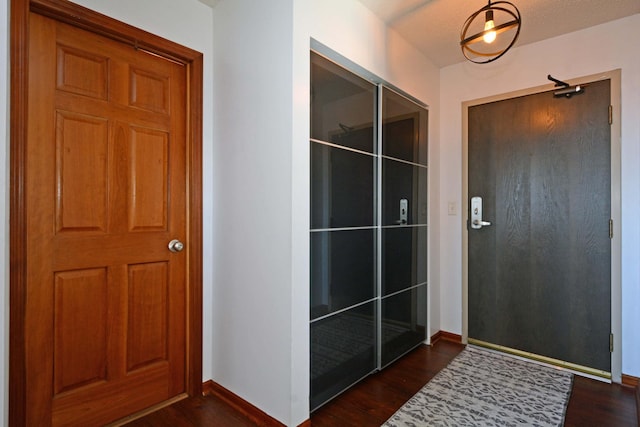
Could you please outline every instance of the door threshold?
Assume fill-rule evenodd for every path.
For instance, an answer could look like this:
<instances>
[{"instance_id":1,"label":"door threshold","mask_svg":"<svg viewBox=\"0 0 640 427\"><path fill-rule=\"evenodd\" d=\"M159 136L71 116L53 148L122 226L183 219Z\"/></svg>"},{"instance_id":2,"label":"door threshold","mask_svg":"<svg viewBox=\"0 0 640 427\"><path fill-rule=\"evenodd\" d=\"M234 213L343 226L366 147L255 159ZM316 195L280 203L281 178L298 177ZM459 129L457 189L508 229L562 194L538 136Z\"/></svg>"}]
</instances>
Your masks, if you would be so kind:
<instances>
[{"instance_id":1,"label":"door threshold","mask_svg":"<svg viewBox=\"0 0 640 427\"><path fill-rule=\"evenodd\" d=\"M186 393L182 393L174 397L159 403L135 413L122 418L104 426L106 427L118 427L140 418L185 399L190 396Z\"/></svg>"},{"instance_id":2,"label":"door threshold","mask_svg":"<svg viewBox=\"0 0 640 427\"><path fill-rule=\"evenodd\" d=\"M507 347L478 340L472 338L468 338L468 344L502 353L506 353L518 359L532 362L558 369L561 369L584 377L608 383L612 383L612 379L611 373L561 360Z\"/></svg>"}]
</instances>

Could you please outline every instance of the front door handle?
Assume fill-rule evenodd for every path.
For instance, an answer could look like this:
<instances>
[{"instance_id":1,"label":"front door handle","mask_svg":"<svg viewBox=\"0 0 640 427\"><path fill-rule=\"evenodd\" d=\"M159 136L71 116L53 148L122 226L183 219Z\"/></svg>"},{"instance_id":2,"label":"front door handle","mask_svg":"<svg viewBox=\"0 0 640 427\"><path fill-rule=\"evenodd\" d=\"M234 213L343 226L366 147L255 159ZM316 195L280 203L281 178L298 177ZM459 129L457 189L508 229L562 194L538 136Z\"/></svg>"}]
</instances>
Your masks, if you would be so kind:
<instances>
[{"instance_id":1,"label":"front door handle","mask_svg":"<svg viewBox=\"0 0 640 427\"><path fill-rule=\"evenodd\" d=\"M481 197L475 196L477 197L472 197L471 202L471 229L480 229L484 226L490 226L491 222L482 220L482 206L483 202Z\"/></svg>"}]
</instances>

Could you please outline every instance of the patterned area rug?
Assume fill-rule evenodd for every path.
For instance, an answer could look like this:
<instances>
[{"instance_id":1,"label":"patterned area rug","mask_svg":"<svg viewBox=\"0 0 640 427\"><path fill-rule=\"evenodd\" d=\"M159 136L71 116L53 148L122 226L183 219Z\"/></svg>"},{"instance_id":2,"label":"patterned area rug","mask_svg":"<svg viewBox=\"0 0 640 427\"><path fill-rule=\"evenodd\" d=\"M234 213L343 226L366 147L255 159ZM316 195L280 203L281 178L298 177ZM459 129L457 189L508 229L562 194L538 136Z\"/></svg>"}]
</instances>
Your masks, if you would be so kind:
<instances>
[{"instance_id":1,"label":"patterned area rug","mask_svg":"<svg viewBox=\"0 0 640 427\"><path fill-rule=\"evenodd\" d=\"M448 366L439 373L388 420L382 427L421 426L562 426L573 381L573 374L476 347L467 346Z\"/></svg>"}]
</instances>

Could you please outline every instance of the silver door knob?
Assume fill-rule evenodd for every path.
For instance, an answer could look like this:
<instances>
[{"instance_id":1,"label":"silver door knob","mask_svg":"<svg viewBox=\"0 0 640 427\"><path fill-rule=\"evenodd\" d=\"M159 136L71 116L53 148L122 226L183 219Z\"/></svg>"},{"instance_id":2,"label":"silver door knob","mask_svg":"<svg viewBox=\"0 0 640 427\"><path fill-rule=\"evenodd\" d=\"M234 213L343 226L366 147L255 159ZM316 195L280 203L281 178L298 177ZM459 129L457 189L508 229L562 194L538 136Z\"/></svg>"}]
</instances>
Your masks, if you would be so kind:
<instances>
[{"instance_id":1,"label":"silver door knob","mask_svg":"<svg viewBox=\"0 0 640 427\"><path fill-rule=\"evenodd\" d=\"M180 241L177 239L175 239L170 241L168 245L168 249L172 252L181 252L184 248L184 244Z\"/></svg>"}]
</instances>

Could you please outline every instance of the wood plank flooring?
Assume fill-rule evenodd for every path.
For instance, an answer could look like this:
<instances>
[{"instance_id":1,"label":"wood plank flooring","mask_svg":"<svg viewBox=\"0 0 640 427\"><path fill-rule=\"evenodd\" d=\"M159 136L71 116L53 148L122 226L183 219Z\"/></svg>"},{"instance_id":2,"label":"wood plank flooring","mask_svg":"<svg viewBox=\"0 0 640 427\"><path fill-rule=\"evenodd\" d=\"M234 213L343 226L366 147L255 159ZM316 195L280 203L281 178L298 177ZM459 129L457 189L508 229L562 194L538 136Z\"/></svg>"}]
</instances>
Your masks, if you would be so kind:
<instances>
[{"instance_id":1,"label":"wood plank flooring","mask_svg":"<svg viewBox=\"0 0 640 427\"><path fill-rule=\"evenodd\" d=\"M445 341L440 341L433 346L421 346L381 372L372 375L314 412L311 417L311 427L379 426L385 421L461 351L465 346ZM634 388L608 384L576 376L566 415L565 427L583 426L638 427ZM248 427L256 424L220 399L209 396L186 399L126 425L130 427L190 427L219 426Z\"/></svg>"}]
</instances>

